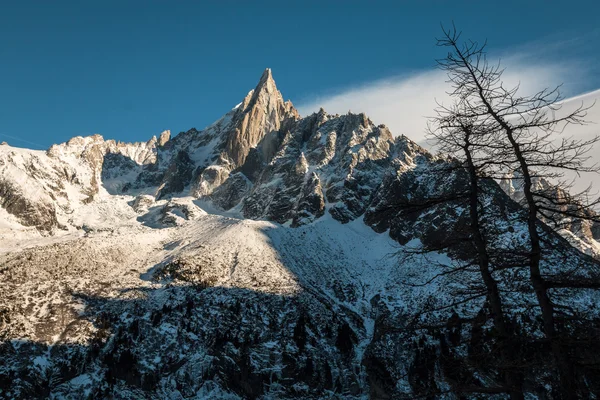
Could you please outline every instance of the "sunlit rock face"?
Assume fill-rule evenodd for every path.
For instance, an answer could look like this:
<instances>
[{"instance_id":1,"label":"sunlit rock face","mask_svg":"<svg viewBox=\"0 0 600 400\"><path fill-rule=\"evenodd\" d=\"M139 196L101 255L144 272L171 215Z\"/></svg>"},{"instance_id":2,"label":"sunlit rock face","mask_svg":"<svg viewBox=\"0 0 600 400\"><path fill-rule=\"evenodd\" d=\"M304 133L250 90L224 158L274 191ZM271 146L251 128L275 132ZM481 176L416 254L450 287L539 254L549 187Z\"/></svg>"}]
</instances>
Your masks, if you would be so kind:
<instances>
[{"instance_id":1,"label":"sunlit rock face","mask_svg":"<svg viewBox=\"0 0 600 400\"><path fill-rule=\"evenodd\" d=\"M543 218L547 223L557 228L563 237L568 240L571 244L583 252L600 260L600 222L600 218L595 210L589 209L581 210L576 204L566 205L560 207L561 211L573 215L568 217L560 216L548 215L549 218ZM534 192L538 192L549 198L554 199L557 204L573 202L572 200L566 201L570 196L568 192L552 183L548 180L543 178L534 178L533 187ZM520 175L508 175L499 181L500 187L515 201L520 204L525 204L525 201L522 187L523 183Z\"/></svg>"},{"instance_id":2,"label":"sunlit rock face","mask_svg":"<svg viewBox=\"0 0 600 400\"><path fill-rule=\"evenodd\" d=\"M463 192L467 178L451 166L452 160L434 156L404 136L394 137L385 125L375 125L365 114L330 115L325 110L303 117L282 97L268 68L242 102L204 130L192 129L173 136L166 130L144 143L122 143L99 136L77 137L43 152L0 145L0 398L43 398L358 399L411 399L459 388L463 380L472 385L499 385L500 369L478 369L474 356L496 345L497 335L486 321L489 314L484 296L453 306L457 296L471 291L478 275L467 268L459 275L446 275L446 268L473 259L473 247L461 240L468 229L468 210L463 202L435 203L438 198ZM519 221L518 190L486 180L484 203L494 218L485 222L486 233L518 247L526 244L525 228ZM514 275L497 272L502 292L514 293L505 307L516 329L535 338L542 335L529 297L522 294ZM573 265L596 265L558 235L549 235L544 245L543 271L573 270ZM549 398L552 387L537 384L540 376L552 383L550 352L541 352L530 359L523 381L531 398ZM600 299L596 294L573 292L573 303L597 319L594 308ZM598 237L600 228L573 220L570 234ZM434 328L412 332L412 324L418 320ZM594 391L600 378L591 372L585 379ZM421 244L446 251L414 252ZM424 310L436 310L434 322L425 318Z\"/></svg>"},{"instance_id":3,"label":"sunlit rock face","mask_svg":"<svg viewBox=\"0 0 600 400\"><path fill-rule=\"evenodd\" d=\"M266 138L266 142L261 145L264 154L267 158L269 153L274 151L278 144L267 134L277 132L288 123L300 117L290 101L284 102L282 95L277 89L270 70L266 68L256 88L247 95L237 109L232 118L232 123L225 144L224 149L228 157L234 165L238 167L244 164L250 150L255 147Z\"/></svg>"}]
</instances>

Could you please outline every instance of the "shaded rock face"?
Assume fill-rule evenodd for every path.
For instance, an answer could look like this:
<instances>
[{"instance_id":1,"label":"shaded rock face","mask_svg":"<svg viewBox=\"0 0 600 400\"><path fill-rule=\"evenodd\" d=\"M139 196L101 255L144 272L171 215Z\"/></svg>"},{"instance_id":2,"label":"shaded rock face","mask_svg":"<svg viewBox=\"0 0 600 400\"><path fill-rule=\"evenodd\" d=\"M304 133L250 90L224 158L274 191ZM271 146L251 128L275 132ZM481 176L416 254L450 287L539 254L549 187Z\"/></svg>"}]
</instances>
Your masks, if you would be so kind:
<instances>
[{"instance_id":1,"label":"shaded rock face","mask_svg":"<svg viewBox=\"0 0 600 400\"><path fill-rule=\"evenodd\" d=\"M334 218L342 222L348 222L362 215L369 205L371 197L381 183L385 174L393 172L393 159L397 149L406 146L404 137L396 142L385 126L376 126L363 114L350 114L342 116L331 116L322 111L298 122L283 139L279 150L257 178L251 193L244 201L243 212L247 218L264 218L283 223L291 220L295 226L310 222L324 214L325 203L331 203L329 211Z\"/></svg>"},{"instance_id":2,"label":"shaded rock face","mask_svg":"<svg viewBox=\"0 0 600 400\"><path fill-rule=\"evenodd\" d=\"M128 173L137 169L138 165L135 161L119 153L107 153L103 158L101 173L101 178L103 182L109 179L118 177L123 175L127 175Z\"/></svg>"},{"instance_id":3,"label":"shaded rock face","mask_svg":"<svg viewBox=\"0 0 600 400\"><path fill-rule=\"evenodd\" d=\"M24 193L16 183L0 179L0 207L4 208L7 212L15 216L23 226L32 226L41 231L46 231L50 232L59 226L56 215L55 205L49 200L31 198L28 193Z\"/></svg>"},{"instance_id":4,"label":"shaded rock face","mask_svg":"<svg viewBox=\"0 0 600 400\"><path fill-rule=\"evenodd\" d=\"M147 164L155 162L156 158L156 138L154 137L147 142L127 143L120 142L113 140L106 140L100 135L96 134L88 137L75 137L71 139L66 143L51 146L47 151L47 156L58 158L70 156L77 158L81 158L94 167L98 167L102 165L103 159L106 154L121 154L138 164Z\"/></svg>"},{"instance_id":5,"label":"shaded rock face","mask_svg":"<svg viewBox=\"0 0 600 400\"><path fill-rule=\"evenodd\" d=\"M248 179L243 173L239 172L229 176L222 185L218 186L212 193L210 197L214 204L224 210L228 210L239 204L242 199L246 196L252 187L252 183Z\"/></svg>"},{"instance_id":6,"label":"shaded rock face","mask_svg":"<svg viewBox=\"0 0 600 400\"><path fill-rule=\"evenodd\" d=\"M317 174L313 173L307 180L304 189L297 206L292 226L299 226L313 221L321 217L325 211L325 200L320 180Z\"/></svg>"},{"instance_id":7,"label":"shaded rock face","mask_svg":"<svg viewBox=\"0 0 600 400\"><path fill-rule=\"evenodd\" d=\"M141 194L136 197L133 202L132 206L134 210L138 213L143 213L148 211L149 207L155 203L155 199L153 196Z\"/></svg>"},{"instance_id":8,"label":"shaded rock face","mask_svg":"<svg viewBox=\"0 0 600 400\"><path fill-rule=\"evenodd\" d=\"M0 149L0 206L7 212L15 217L23 226L36 228L40 231L51 233L56 229L62 227L57 218L57 211L70 209L72 200L80 200L69 197L68 186L76 186L83 192L90 190L90 186L81 184L77 171L69 165L54 165L48 162L43 153L39 152L31 153L25 150L13 148L9 146Z\"/></svg>"},{"instance_id":9,"label":"shaded rock face","mask_svg":"<svg viewBox=\"0 0 600 400\"><path fill-rule=\"evenodd\" d=\"M211 195L215 189L219 188L222 185L228 180L230 174L228 169L217 165L213 165L205 168L201 168L198 170L199 174L193 187L192 193L195 197L200 198Z\"/></svg>"},{"instance_id":10,"label":"shaded rock face","mask_svg":"<svg viewBox=\"0 0 600 400\"><path fill-rule=\"evenodd\" d=\"M468 184L468 177L464 171L456 168L451 168L451 161L436 159L425 152L412 159L406 159L395 175L388 175L374 197L369 209L365 214L364 222L378 232L389 231L389 236L404 246L416 238L427 248L444 249L460 259L468 259L474 257L473 249L464 241L469 231L469 220L467 192ZM487 211L507 219L521 210L518 205L507 196L495 181L490 180L480 183L485 189L486 196L485 201ZM515 231L508 223L500 228L485 225L487 221L481 222L489 235L500 235Z\"/></svg>"},{"instance_id":11,"label":"shaded rock face","mask_svg":"<svg viewBox=\"0 0 600 400\"><path fill-rule=\"evenodd\" d=\"M147 142L129 143L118 142L114 140L106 140L99 134L87 137L74 137L66 143L51 146L46 153L49 157L59 160L69 157L75 158L90 167L92 171L91 182L91 196L97 194L103 182L128 174L138 166L156 163L156 146L157 142L155 136Z\"/></svg>"},{"instance_id":12,"label":"shaded rock face","mask_svg":"<svg viewBox=\"0 0 600 400\"><path fill-rule=\"evenodd\" d=\"M175 158L171 162L162 180L162 183L157 195L157 199L160 199L170 194L182 192L187 185L189 185L192 179L194 170L194 165L186 151L183 150L178 152Z\"/></svg>"},{"instance_id":13,"label":"shaded rock face","mask_svg":"<svg viewBox=\"0 0 600 400\"><path fill-rule=\"evenodd\" d=\"M195 219L203 213L199 208L192 203L184 201L180 201L173 199L166 204L161 210L160 222L164 225L169 225L173 226L181 224L184 220L191 220Z\"/></svg>"}]
</instances>

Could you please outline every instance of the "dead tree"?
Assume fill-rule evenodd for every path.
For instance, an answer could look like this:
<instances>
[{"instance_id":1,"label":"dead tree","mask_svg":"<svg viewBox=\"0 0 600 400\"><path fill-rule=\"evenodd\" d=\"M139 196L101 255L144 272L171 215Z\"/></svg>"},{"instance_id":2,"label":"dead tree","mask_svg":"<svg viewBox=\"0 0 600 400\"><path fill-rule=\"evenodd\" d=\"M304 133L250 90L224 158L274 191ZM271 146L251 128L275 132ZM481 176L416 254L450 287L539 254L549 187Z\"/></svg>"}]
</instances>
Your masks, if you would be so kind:
<instances>
[{"instance_id":1,"label":"dead tree","mask_svg":"<svg viewBox=\"0 0 600 400\"><path fill-rule=\"evenodd\" d=\"M522 177L525 217L529 240L526 258L530 281L541 312L544 333L551 346L559 374L562 397L566 399L578 398L578 391L573 362L557 330L556 305L551 298L549 276L542 272L541 266L544 255L543 241L548 231L540 221L540 217L546 216L574 215L573 208L566 207L566 201L578 211L588 210L599 202L586 203L584 196L570 196L565 199L552 199L546 191L536 190L535 181L542 178L551 182L560 180L565 170L580 172L597 171L596 166L586 166L587 155L599 137L584 141L568 138L556 141L558 135L569 125L585 123L586 107L582 106L564 116L557 116L562 98L559 89L543 90L531 96L520 96L519 87L505 88L502 79L503 69L498 65L488 63L484 45L469 41L460 43L460 34L453 28L445 31L443 37L437 44L449 48L449 53L439 64L451 74L453 89L450 95L462 105L460 109L451 110L456 119L471 118L479 129L493 138L478 150L487 154L486 168L488 175L498 178L516 172ZM563 281L564 286L579 284L576 280ZM576 212L580 218L595 215Z\"/></svg>"},{"instance_id":2,"label":"dead tree","mask_svg":"<svg viewBox=\"0 0 600 400\"><path fill-rule=\"evenodd\" d=\"M429 129L430 135L436 141L438 148L442 153L450 155L462 161L462 165L468 176L468 190L469 235L476 253L476 259L482 280L485 287L487 300L489 304L494 327L498 333L502 358L506 368L505 378L506 390L510 395L511 399L524 399L523 392L521 387L522 377L512 368L519 363L513 353L513 345L517 342L514 334L508 327L500 291L496 280L493 275L492 261L488 249L488 242L481 222L480 187L480 180L485 178L482 174L490 160L489 158L481 157L481 148L490 145L493 136L478 126L477 116L470 115L468 109L459 99L450 107L439 105L436 117L432 118ZM446 69L446 65L442 60L439 65L442 69L447 70L450 83L454 82L453 69Z\"/></svg>"}]
</instances>

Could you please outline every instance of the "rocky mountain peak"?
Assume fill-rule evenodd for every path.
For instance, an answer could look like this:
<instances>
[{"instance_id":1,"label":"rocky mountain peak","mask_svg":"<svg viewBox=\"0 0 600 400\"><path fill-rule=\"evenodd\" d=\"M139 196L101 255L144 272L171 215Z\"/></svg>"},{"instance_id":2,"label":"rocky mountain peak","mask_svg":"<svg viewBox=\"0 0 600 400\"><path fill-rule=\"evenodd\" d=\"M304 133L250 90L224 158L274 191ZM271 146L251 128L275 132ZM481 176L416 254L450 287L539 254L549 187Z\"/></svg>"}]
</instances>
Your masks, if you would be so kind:
<instances>
[{"instance_id":1,"label":"rocky mountain peak","mask_svg":"<svg viewBox=\"0 0 600 400\"><path fill-rule=\"evenodd\" d=\"M158 141L158 145L162 147L163 146L169 141L171 137L171 133L170 130L164 130L160 135Z\"/></svg>"},{"instance_id":2,"label":"rocky mountain peak","mask_svg":"<svg viewBox=\"0 0 600 400\"><path fill-rule=\"evenodd\" d=\"M273 78L271 69L270 68L266 68L262 75L256 88L255 92L257 92L264 88L264 89L273 93L278 91L276 87L275 82Z\"/></svg>"},{"instance_id":3,"label":"rocky mountain peak","mask_svg":"<svg viewBox=\"0 0 600 400\"><path fill-rule=\"evenodd\" d=\"M225 152L235 168L243 165L250 150L255 147L270 133L277 132L285 125L286 121L294 121L299 118L299 114L290 101L284 102L283 97L277 88L270 69L268 67L263 73L256 87L249 93L237 109L232 121L232 125L225 144Z\"/></svg>"}]
</instances>

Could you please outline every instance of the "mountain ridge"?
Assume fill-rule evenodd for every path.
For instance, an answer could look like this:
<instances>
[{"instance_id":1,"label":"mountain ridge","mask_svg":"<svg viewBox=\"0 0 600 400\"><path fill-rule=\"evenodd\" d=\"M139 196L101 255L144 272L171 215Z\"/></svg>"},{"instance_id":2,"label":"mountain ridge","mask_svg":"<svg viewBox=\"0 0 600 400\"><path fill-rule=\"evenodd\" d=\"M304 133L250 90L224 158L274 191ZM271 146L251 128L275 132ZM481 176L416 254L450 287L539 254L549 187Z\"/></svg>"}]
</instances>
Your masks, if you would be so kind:
<instances>
[{"instance_id":1,"label":"mountain ridge","mask_svg":"<svg viewBox=\"0 0 600 400\"><path fill-rule=\"evenodd\" d=\"M345 116L332 116L322 111L302 120L290 101L285 102L277 88L270 69L266 69L255 89L251 90L239 105L202 131L192 129L171 138L169 131L164 131L157 140L155 136L146 142L128 143L106 140L101 136L75 137L64 143L51 146L46 152L47 157L58 162L50 169L57 170L71 169L70 180L79 184L78 190L89 203L102 189L111 194L152 194L158 199L176 194L208 199L220 207L233 208L247 194L258 201L276 201L280 193L269 194L274 188L266 188L273 174L286 174L294 169L290 163L306 163L311 172L303 181L301 171L297 170L296 191L306 191L305 196L294 200L307 206L312 202L323 203L310 212L322 213L325 201L321 180L327 180L329 202L334 203L345 196L347 200L334 211L340 220L351 220L364 212L365 193L357 195L357 191L346 188L336 188L330 177L323 176L328 168L332 174L339 170L337 180L356 180L354 175L360 175L361 165L392 157L396 143L407 139L394 139L385 126L376 126L363 114L349 114ZM25 218L25 223L49 232L60 225L55 218L34 220ZM254 219L270 214L263 206L245 203L242 208ZM52 185L41 183L39 191L60 187L60 177L54 176ZM250 189L249 183L263 185L263 194L254 187ZM60 191L49 195L54 198L69 195ZM82 170L75 179L72 172L78 168ZM12 213L18 217L20 212L16 207ZM346 213L343 206L355 209ZM4 149L3 154L8 153L9 146Z\"/></svg>"},{"instance_id":2,"label":"mountain ridge","mask_svg":"<svg viewBox=\"0 0 600 400\"><path fill-rule=\"evenodd\" d=\"M18 173L22 174L24 169L62 171L49 178L51 182L34 182L35 192L47 194L37 204L31 200L31 190L22 190L18 182L5 179L2 188L4 209L25 226L36 226L41 232L53 233L58 228L69 230L69 220L60 216L72 208L72 202L91 202L101 190L113 195L152 195L156 199L186 195L208 201L223 212L239 206L244 216L253 219L262 218L295 226L310 222L322 216L326 208L340 221L347 222L363 214L383 177L404 162L401 158L411 159L420 154L436 158L404 136L394 137L384 125L376 126L363 114L330 115L323 110L301 118L291 102L284 100L274 81L271 70L266 68L256 86L237 106L203 130L191 129L173 137L168 130L144 142L125 143L95 135L87 137L75 137L64 143L52 145L45 154L58 163L40 162L40 156L31 156L32 161L22 160ZM594 234L596 228L581 228L578 222L563 233L574 245L590 254L600 255L600 244ZM0 149L0 157L4 156L11 147L4 144ZM502 187L514 198L515 191L502 183ZM28 151L17 150L22 158ZM282 176L286 181L282 185L277 183ZM18 176L13 167L10 174Z\"/></svg>"}]
</instances>

